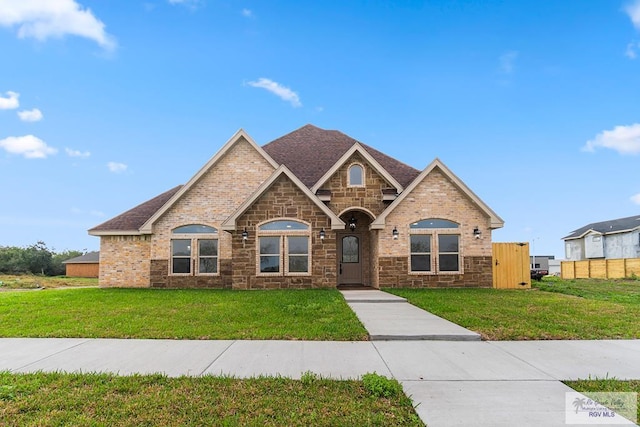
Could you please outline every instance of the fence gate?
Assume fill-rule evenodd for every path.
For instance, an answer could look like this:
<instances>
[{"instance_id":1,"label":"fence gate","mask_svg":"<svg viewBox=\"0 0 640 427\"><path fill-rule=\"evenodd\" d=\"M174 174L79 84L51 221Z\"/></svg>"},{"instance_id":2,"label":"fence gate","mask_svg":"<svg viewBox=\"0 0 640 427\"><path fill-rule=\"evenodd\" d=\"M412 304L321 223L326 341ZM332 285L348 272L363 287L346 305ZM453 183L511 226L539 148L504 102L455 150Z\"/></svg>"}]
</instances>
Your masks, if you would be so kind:
<instances>
[{"instance_id":1,"label":"fence gate","mask_svg":"<svg viewBox=\"0 0 640 427\"><path fill-rule=\"evenodd\" d=\"M492 243L493 281L493 287L499 289L527 289L531 287L529 245L528 243Z\"/></svg>"}]
</instances>

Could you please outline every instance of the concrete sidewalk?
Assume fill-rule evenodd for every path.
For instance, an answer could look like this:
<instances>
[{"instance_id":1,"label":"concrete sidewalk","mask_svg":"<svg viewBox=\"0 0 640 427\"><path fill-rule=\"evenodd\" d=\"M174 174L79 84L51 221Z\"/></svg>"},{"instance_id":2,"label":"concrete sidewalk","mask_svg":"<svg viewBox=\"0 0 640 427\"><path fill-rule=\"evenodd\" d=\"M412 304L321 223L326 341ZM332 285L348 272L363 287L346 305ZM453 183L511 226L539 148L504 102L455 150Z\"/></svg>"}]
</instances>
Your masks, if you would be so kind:
<instances>
[{"instance_id":1,"label":"concrete sidewalk","mask_svg":"<svg viewBox=\"0 0 640 427\"><path fill-rule=\"evenodd\" d=\"M231 375L241 378L275 374L298 379L306 371L337 379L358 378L366 372L375 372L398 379L414 402L417 412L430 427L461 425L492 426L565 426L565 406L564 393L572 390L557 380L564 379L608 376L623 379L640 379L640 340L600 341L487 342L409 341L339 342L297 341L215 341L92 339L40 339L0 338L0 369L16 372L55 371L78 372L108 372L122 375L159 372L172 376Z\"/></svg>"},{"instance_id":2,"label":"concrete sidewalk","mask_svg":"<svg viewBox=\"0 0 640 427\"><path fill-rule=\"evenodd\" d=\"M471 331L410 304L403 298L378 290L342 290L341 292L347 303L367 330L372 341L387 340L434 340L457 341L478 341L482 338L478 333Z\"/></svg>"}]
</instances>

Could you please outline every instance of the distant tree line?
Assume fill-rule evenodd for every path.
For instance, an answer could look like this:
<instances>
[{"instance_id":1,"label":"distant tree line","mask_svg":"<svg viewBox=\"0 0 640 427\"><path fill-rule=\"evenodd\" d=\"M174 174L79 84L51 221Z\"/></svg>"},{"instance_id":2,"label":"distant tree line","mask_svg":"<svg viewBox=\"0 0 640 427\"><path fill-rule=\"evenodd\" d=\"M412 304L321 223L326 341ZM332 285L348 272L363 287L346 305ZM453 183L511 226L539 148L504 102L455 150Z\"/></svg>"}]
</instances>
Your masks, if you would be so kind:
<instances>
[{"instance_id":1,"label":"distant tree line","mask_svg":"<svg viewBox=\"0 0 640 427\"><path fill-rule=\"evenodd\" d=\"M0 273L9 274L33 274L51 276L65 275L65 265L61 262L82 255L84 252L73 250L66 250L62 252L56 253L54 249L49 249L44 242L38 241L37 243L26 247L18 247L0 246Z\"/></svg>"}]
</instances>

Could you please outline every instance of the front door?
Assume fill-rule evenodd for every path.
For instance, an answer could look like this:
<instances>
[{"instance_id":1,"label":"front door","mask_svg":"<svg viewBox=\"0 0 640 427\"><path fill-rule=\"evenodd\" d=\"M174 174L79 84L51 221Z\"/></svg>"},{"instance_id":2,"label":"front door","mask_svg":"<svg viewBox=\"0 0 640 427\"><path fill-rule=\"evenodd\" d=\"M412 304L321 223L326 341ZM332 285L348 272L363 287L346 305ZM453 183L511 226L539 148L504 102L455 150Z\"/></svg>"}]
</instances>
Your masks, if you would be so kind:
<instances>
[{"instance_id":1,"label":"front door","mask_svg":"<svg viewBox=\"0 0 640 427\"><path fill-rule=\"evenodd\" d=\"M362 284L361 241L361 236L356 234L348 234L339 237L339 248L338 284Z\"/></svg>"}]
</instances>

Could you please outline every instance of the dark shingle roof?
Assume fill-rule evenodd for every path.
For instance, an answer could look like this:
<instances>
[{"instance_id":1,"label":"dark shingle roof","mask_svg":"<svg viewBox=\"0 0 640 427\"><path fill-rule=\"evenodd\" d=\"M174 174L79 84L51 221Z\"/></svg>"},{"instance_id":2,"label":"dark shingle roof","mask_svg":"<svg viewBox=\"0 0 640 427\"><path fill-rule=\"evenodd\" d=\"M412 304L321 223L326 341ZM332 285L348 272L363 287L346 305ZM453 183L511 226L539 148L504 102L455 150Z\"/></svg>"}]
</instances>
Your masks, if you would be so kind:
<instances>
[{"instance_id":1,"label":"dark shingle roof","mask_svg":"<svg viewBox=\"0 0 640 427\"><path fill-rule=\"evenodd\" d=\"M586 231L593 230L600 233L605 234L631 230L640 226L640 215L636 215L629 217L621 218L612 220L594 223L589 224L574 231L562 239L571 239L581 237Z\"/></svg>"},{"instance_id":2,"label":"dark shingle roof","mask_svg":"<svg viewBox=\"0 0 640 427\"><path fill-rule=\"evenodd\" d=\"M404 187L410 184L421 172L372 148L336 130L324 130L309 124L302 127L269 143L262 147L277 163L286 165L307 187L311 188L355 143L359 143L390 175ZM180 185L117 216L89 230L89 232L129 232L136 231L164 205L182 186Z\"/></svg>"},{"instance_id":3,"label":"dark shingle roof","mask_svg":"<svg viewBox=\"0 0 640 427\"><path fill-rule=\"evenodd\" d=\"M99 251L92 251L94 252L89 252L81 256L75 257L62 262L62 264L71 264L94 263L99 263Z\"/></svg>"},{"instance_id":4,"label":"dark shingle roof","mask_svg":"<svg viewBox=\"0 0 640 427\"><path fill-rule=\"evenodd\" d=\"M155 197L95 227L89 230L89 232L110 231L132 231L137 230L171 198L183 185L179 185L170 190Z\"/></svg>"},{"instance_id":5,"label":"dark shingle roof","mask_svg":"<svg viewBox=\"0 0 640 427\"><path fill-rule=\"evenodd\" d=\"M392 176L404 187L410 183L419 175L419 171L372 148L336 130L325 130L308 124L267 144L262 147L275 161L286 166L309 188L313 187L322 176L357 142Z\"/></svg>"}]
</instances>

